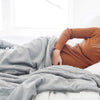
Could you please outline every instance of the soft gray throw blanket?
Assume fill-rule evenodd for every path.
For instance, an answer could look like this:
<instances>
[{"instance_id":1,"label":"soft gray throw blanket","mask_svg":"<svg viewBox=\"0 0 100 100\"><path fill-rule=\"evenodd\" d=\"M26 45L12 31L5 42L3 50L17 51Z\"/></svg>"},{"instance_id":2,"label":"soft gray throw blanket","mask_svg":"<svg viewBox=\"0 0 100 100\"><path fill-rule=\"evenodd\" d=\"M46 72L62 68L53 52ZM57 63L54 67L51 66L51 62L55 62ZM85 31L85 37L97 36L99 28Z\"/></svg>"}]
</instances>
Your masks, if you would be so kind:
<instances>
[{"instance_id":1,"label":"soft gray throw blanket","mask_svg":"<svg viewBox=\"0 0 100 100\"><path fill-rule=\"evenodd\" d=\"M72 92L77 92L85 90L90 91L100 92L100 76L94 75L89 72L82 69L77 68L70 66L65 65L61 65L53 66L51 63L51 58L54 46L55 46L57 39L56 37L42 37L35 39L29 43L22 45L21 46L12 44L4 41L0 41L0 100L34 100L36 95L41 92L46 91L56 91L67 92L65 91Z\"/></svg>"}]
</instances>

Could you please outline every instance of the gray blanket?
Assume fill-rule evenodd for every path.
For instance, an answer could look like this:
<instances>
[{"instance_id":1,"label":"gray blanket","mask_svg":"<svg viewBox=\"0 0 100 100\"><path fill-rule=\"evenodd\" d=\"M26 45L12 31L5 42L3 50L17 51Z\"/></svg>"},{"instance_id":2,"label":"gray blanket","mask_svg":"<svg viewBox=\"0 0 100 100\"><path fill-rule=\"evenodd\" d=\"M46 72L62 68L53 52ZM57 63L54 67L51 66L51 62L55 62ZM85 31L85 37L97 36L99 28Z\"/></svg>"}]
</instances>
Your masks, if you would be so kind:
<instances>
[{"instance_id":1,"label":"gray blanket","mask_svg":"<svg viewBox=\"0 0 100 100\"><path fill-rule=\"evenodd\" d=\"M6 42L1 40L0 43L0 100L34 100L36 95L41 92L46 91L52 91L71 92L88 91L100 92L100 76L94 75L89 72L85 70L81 69L66 65L59 65L55 66L51 64L51 58L54 46L55 46L57 39L56 37L41 37L36 39L35 39L29 43L21 45L17 45Z\"/></svg>"}]
</instances>

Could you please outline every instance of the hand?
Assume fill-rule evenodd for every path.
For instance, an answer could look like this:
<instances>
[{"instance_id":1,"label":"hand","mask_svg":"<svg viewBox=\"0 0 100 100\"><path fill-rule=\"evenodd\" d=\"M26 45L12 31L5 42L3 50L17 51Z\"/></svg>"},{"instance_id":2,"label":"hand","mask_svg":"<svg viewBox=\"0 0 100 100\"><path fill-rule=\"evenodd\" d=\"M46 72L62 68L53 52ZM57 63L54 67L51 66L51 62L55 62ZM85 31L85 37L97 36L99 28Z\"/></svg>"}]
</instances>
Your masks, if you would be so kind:
<instances>
[{"instance_id":1,"label":"hand","mask_svg":"<svg viewBox=\"0 0 100 100\"><path fill-rule=\"evenodd\" d=\"M51 57L52 65L62 65L62 59L60 55L60 50L56 49L53 51L52 59Z\"/></svg>"}]
</instances>

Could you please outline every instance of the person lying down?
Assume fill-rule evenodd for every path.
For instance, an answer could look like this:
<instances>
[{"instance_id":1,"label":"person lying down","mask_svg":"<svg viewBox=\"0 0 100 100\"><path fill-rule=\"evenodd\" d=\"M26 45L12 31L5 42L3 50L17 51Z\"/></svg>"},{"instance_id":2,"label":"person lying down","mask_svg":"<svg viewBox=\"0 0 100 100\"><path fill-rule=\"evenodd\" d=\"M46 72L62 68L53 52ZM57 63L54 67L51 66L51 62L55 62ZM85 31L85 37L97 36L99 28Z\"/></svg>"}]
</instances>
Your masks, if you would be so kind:
<instances>
[{"instance_id":1,"label":"person lying down","mask_svg":"<svg viewBox=\"0 0 100 100\"><path fill-rule=\"evenodd\" d=\"M100 28L98 27L90 27L88 28L68 28L64 30L58 39L54 48L51 60L52 61L52 65L70 65L76 67L82 68L83 69L100 61ZM74 46L73 47L65 43L70 39L74 39L72 38L76 38L85 39L80 43L79 43Z\"/></svg>"}]
</instances>

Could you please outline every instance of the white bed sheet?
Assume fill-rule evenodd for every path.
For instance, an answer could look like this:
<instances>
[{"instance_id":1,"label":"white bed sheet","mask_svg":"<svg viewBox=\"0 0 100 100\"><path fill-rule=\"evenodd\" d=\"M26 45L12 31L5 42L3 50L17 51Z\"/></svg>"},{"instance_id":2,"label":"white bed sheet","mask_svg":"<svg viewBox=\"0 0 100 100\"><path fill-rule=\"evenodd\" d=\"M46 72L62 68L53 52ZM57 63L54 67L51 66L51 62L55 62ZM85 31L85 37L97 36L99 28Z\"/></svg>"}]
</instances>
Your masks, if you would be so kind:
<instances>
[{"instance_id":1,"label":"white bed sheet","mask_svg":"<svg viewBox=\"0 0 100 100\"><path fill-rule=\"evenodd\" d=\"M100 97L98 93L94 92L84 92L86 91L75 93L68 93L70 92L66 93L68 92L64 93L56 92L57 93L51 92L47 91L49 92L43 92L37 95L35 99L36 100L100 100Z\"/></svg>"}]
</instances>

